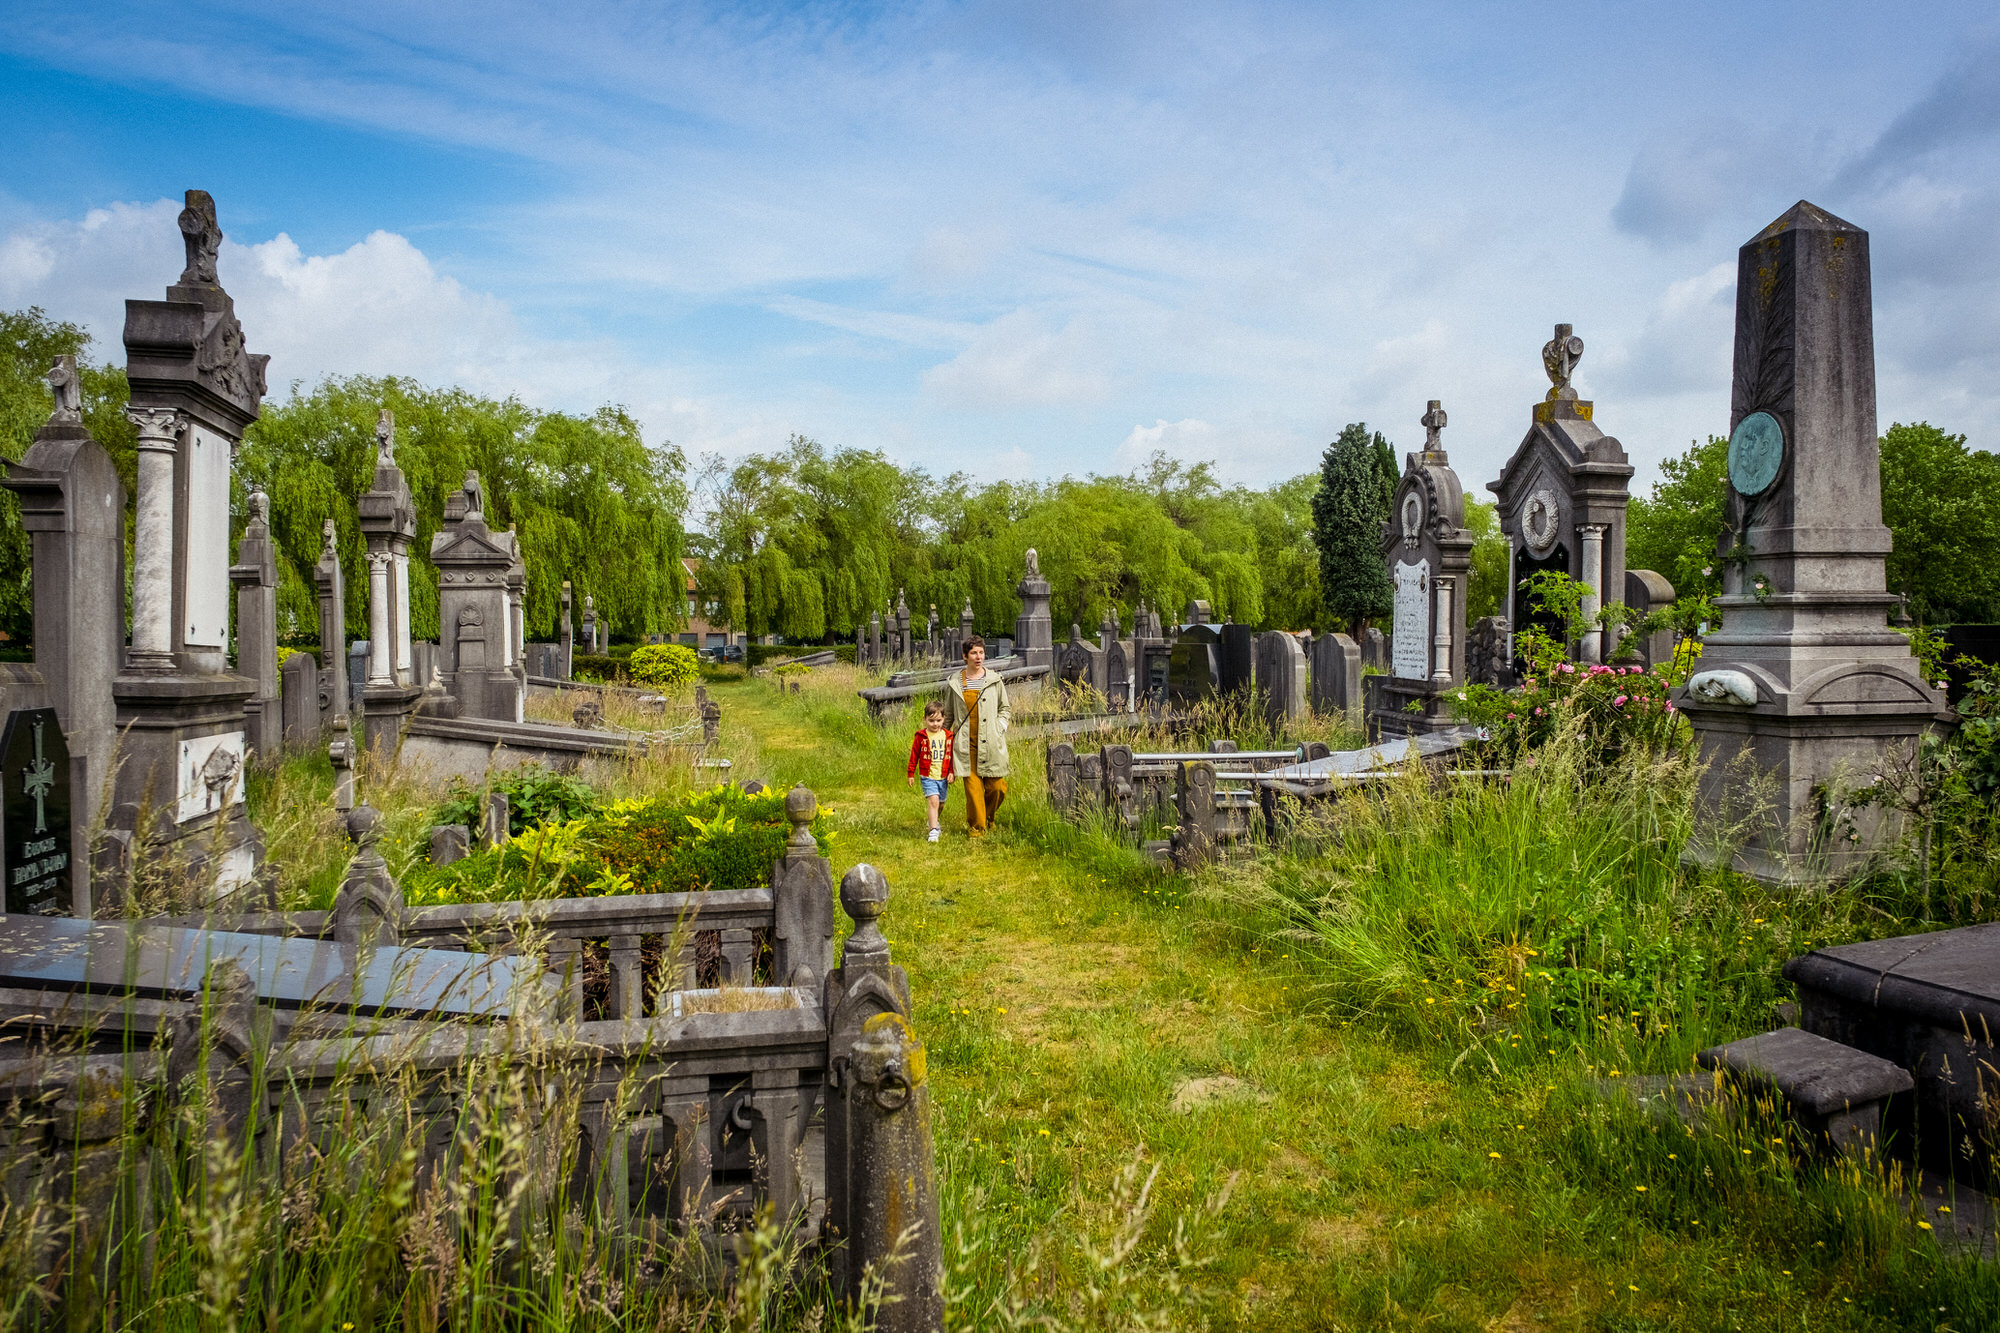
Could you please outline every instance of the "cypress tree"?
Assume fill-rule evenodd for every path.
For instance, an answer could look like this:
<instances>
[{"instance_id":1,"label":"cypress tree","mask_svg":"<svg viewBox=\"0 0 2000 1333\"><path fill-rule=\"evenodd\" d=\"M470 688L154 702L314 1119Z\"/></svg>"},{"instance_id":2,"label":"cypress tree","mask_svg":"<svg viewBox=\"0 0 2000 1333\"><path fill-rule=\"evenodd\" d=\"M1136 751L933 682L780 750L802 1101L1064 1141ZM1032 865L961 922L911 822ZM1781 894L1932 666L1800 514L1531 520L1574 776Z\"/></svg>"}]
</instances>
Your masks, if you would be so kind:
<instances>
[{"instance_id":1,"label":"cypress tree","mask_svg":"<svg viewBox=\"0 0 2000 1333\"><path fill-rule=\"evenodd\" d=\"M1393 605L1393 590L1380 550L1380 528L1387 518L1394 485L1393 452L1380 432L1371 435L1363 422L1348 425L1324 452L1319 487L1312 499L1314 539L1320 562L1321 600L1333 619L1359 640L1370 620L1387 616Z\"/></svg>"}]
</instances>

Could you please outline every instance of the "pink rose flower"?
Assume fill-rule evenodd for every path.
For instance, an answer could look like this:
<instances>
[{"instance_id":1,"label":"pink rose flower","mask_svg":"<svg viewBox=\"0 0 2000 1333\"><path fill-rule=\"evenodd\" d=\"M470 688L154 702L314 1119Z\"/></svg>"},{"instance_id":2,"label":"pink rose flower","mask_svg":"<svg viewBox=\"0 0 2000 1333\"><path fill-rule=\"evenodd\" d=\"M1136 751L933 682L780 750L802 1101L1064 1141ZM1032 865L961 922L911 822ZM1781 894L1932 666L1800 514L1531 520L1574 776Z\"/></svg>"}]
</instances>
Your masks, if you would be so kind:
<instances>
[{"instance_id":1,"label":"pink rose flower","mask_svg":"<svg viewBox=\"0 0 2000 1333\"><path fill-rule=\"evenodd\" d=\"M1623 706L1627 701L1628 696L1621 694L1614 699L1614 706Z\"/></svg>"}]
</instances>

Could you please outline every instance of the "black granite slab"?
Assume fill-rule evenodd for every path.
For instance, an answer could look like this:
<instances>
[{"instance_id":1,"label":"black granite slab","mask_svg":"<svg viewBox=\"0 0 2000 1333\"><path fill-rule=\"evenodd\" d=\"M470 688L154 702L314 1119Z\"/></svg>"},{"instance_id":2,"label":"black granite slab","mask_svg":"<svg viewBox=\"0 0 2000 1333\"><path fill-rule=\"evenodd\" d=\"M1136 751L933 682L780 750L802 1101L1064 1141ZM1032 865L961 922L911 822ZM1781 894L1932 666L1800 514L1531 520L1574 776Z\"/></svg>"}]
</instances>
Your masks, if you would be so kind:
<instances>
[{"instance_id":1,"label":"black granite slab","mask_svg":"<svg viewBox=\"0 0 2000 1333\"><path fill-rule=\"evenodd\" d=\"M1906 1070L1892 1062L1796 1028L1784 1028L1702 1051L1696 1061L1705 1068L1724 1068L1755 1084L1773 1087L1807 1115L1827 1116L1913 1090L1915 1082Z\"/></svg>"},{"instance_id":2,"label":"black granite slab","mask_svg":"<svg viewBox=\"0 0 2000 1333\"><path fill-rule=\"evenodd\" d=\"M508 1014L510 994L533 976L534 964L527 958L440 950L389 948L366 950L357 945L160 925L143 921L92 922L84 919L0 915L0 985L148 996L179 996L197 992L211 964L234 959L249 974L260 1000L284 1008L496 1018Z\"/></svg>"}]
</instances>

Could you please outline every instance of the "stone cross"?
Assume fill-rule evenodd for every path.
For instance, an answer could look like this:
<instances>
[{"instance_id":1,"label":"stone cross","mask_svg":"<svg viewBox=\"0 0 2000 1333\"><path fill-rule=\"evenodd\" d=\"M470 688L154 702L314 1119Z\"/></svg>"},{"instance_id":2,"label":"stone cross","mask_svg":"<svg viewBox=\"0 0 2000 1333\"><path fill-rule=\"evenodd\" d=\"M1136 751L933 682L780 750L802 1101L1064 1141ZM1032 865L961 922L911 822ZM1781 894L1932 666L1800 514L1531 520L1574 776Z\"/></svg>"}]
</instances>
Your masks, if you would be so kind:
<instances>
[{"instance_id":1,"label":"stone cross","mask_svg":"<svg viewBox=\"0 0 2000 1333\"><path fill-rule=\"evenodd\" d=\"M44 801L48 793L55 785L54 765L44 756L43 745L44 721L37 719L33 724L33 740L35 752L35 762L24 770L23 791L35 801L36 815L34 833L47 832L47 821Z\"/></svg>"},{"instance_id":2,"label":"stone cross","mask_svg":"<svg viewBox=\"0 0 2000 1333\"><path fill-rule=\"evenodd\" d=\"M1441 432L1447 423L1447 415L1442 408L1440 400L1429 400L1426 411L1419 423L1426 428L1425 452L1434 453L1442 451Z\"/></svg>"},{"instance_id":3,"label":"stone cross","mask_svg":"<svg viewBox=\"0 0 2000 1333\"><path fill-rule=\"evenodd\" d=\"M186 254L186 266L180 280L181 285L218 284L217 257L224 234L220 228L213 198L207 191L189 189L186 193L184 210L178 216L178 226L183 235Z\"/></svg>"},{"instance_id":4,"label":"stone cross","mask_svg":"<svg viewBox=\"0 0 2000 1333\"><path fill-rule=\"evenodd\" d=\"M81 388L74 356L66 354L55 357L50 370L46 373L54 398L54 405L49 421L51 425L72 426L81 424Z\"/></svg>"},{"instance_id":5,"label":"stone cross","mask_svg":"<svg viewBox=\"0 0 2000 1333\"><path fill-rule=\"evenodd\" d=\"M1554 329L1554 338L1542 349L1545 369L1554 387L1549 392L1546 400L1575 399L1576 393L1570 382L1576 365L1584 352L1584 341L1573 335L1571 324L1557 324Z\"/></svg>"}]
</instances>

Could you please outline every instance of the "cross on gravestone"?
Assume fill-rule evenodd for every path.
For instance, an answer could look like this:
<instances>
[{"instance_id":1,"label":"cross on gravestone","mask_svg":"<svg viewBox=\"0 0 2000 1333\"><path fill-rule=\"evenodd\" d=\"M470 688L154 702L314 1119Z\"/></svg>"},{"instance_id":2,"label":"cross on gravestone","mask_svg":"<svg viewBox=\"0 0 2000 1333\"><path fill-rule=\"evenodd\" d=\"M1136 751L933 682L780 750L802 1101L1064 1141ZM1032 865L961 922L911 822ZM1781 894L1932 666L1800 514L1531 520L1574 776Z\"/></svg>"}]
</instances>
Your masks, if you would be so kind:
<instances>
[{"instance_id":1,"label":"cross on gravestone","mask_svg":"<svg viewBox=\"0 0 2000 1333\"><path fill-rule=\"evenodd\" d=\"M1441 406L1441 400L1428 400L1427 411L1419 421L1426 429L1425 452L1436 452L1442 449L1441 432L1449 419Z\"/></svg>"},{"instance_id":2,"label":"cross on gravestone","mask_svg":"<svg viewBox=\"0 0 2000 1333\"><path fill-rule=\"evenodd\" d=\"M4 876L6 914L66 915L72 908L70 755L54 708L16 710L9 715L0 748L0 876Z\"/></svg>"}]
</instances>

